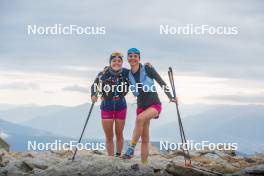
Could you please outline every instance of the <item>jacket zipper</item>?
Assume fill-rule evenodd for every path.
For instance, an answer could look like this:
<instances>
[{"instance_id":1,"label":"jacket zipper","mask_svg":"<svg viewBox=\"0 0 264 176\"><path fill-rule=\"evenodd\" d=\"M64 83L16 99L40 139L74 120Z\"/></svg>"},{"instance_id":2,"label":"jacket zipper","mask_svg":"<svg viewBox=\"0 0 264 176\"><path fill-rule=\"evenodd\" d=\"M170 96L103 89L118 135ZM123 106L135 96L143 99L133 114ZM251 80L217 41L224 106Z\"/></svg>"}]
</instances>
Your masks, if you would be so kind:
<instances>
[{"instance_id":1,"label":"jacket zipper","mask_svg":"<svg viewBox=\"0 0 264 176\"><path fill-rule=\"evenodd\" d=\"M114 117L116 114L116 103L115 99L116 95L116 89L114 92L114 99L113 97L114 105L114 111L113 118L116 118ZM115 83L117 86L117 77L115 75Z\"/></svg>"}]
</instances>

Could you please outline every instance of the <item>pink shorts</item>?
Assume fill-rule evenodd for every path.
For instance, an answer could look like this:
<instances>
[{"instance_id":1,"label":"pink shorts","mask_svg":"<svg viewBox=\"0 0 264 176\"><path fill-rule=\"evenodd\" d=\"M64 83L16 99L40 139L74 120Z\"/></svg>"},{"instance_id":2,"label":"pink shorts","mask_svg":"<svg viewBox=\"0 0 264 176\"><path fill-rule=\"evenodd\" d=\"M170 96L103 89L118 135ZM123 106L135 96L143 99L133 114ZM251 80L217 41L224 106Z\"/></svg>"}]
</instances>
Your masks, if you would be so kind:
<instances>
[{"instance_id":1,"label":"pink shorts","mask_svg":"<svg viewBox=\"0 0 264 176\"><path fill-rule=\"evenodd\" d=\"M136 113L137 111L137 115L141 113L147 109L149 108L153 108L158 111L158 115L159 113L160 115L162 108L161 104L156 104L152 105L145 109L141 108L137 108ZM157 119L159 118L159 114L157 117L154 118Z\"/></svg>"},{"instance_id":2,"label":"pink shorts","mask_svg":"<svg viewBox=\"0 0 264 176\"><path fill-rule=\"evenodd\" d=\"M114 119L125 120L126 118L127 109L121 109L123 110L115 111L109 111L101 110L101 118L104 119Z\"/></svg>"}]
</instances>

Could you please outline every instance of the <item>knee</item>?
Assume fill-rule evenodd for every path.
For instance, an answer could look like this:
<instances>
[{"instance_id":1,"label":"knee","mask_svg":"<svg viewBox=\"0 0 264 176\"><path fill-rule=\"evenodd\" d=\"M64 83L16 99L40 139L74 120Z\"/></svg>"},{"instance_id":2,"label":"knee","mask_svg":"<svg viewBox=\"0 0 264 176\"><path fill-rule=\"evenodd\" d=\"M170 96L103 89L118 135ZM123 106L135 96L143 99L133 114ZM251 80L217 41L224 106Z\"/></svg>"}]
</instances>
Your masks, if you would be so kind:
<instances>
[{"instance_id":1,"label":"knee","mask_svg":"<svg viewBox=\"0 0 264 176\"><path fill-rule=\"evenodd\" d=\"M113 142L113 134L107 134L106 137L106 142Z\"/></svg>"},{"instance_id":2,"label":"knee","mask_svg":"<svg viewBox=\"0 0 264 176\"><path fill-rule=\"evenodd\" d=\"M116 132L116 140L122 140L123 138L123 132Z\"/></svg>"},{"instance_id":3,"label":"knee","mask_svg":"<svg viewBox=\"0 0 264 176\"><path fill-rule=\"evenodd\" d=\"M143 125L144 121L142 115L139 114L136 119L136 124Z\"/></svg>"}]
</instances>

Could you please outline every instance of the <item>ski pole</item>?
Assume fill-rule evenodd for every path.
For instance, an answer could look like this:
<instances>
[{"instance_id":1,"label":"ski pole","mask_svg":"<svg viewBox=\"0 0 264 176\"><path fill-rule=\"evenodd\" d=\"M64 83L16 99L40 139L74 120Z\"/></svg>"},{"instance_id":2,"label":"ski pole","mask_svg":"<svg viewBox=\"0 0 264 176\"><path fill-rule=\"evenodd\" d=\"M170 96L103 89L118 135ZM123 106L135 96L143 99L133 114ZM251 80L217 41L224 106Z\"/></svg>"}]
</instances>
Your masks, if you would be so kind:
<instances>
[{"instance_id":1,"label":"ski pole","mask_svg":"<svg viewBox=\"0 0 264 176\"><path fill-rule=\"evenodd\" d=\"M184 132L182 123L179 110L177 102L176 101L176 105L178 120L180 132L180 135L182 143L183 144L187 143L186 136L185 137L185 132ZM169 76L172 89L174 98L176 98L176 94L174 81L172 69L170 67L169 69L169 73L168 71ZM185 151L183 147L182 149L184 155L185 163L186 166L186 155L188 156L189 164L190 166L191 162L188 149Z\"/></svg>"},{"instance_id":2,"label":"ski pole","mask_svg":"<svg viewBox=\"0 0 264 176\"><path fill-rule=\"evenodd\" d=\"M87 117L85 123L80 137L78 141L78 145L80 143L83 136L85 130L90 117L95 103L94 101L91 106ZM72 158L72 161L74 161L76 155L78 150L77 151L77 147L76 146L74 154Z\"/></svg>"},{"instance_id":3,"label":"ski pole","mask_svg":"<svg viewBox=\"0 0 264 176\"><path fill-rule=\"evenodd\" d=\"M187 143L186 137L183 127L181 118L178 106L178 103L176 103L177 114L178 118L179 128L180 128L181 140L183 144ZM169 68L169 72L170 78L171 83L174 96L175 99L176 97L176 91L174 81L173 73L172 68ZM186 166L186 155L187 155L189 162L190 165L191 163L190 157L188 149L186 150L185 151L182 147L182 149L184 153L185 164Z\"/></svg>"},{"instance_id":4,"label":"ski pole","mask_svg":"<svg viewBox=\"0 0 264 176\"><path fill-rule=\"evenodd\" d=\"M173 95L173 97L175 100L177 96L176 95L175 86L173 77L173 73L171 68L170 67L168 73L169 77L171 86ZM176 100L176 107L178 120L180 132L180 135L182 143L184 143L183 130L182 125L181 125L179 117L180 117L178 108L177 103L178 103Z\"/></svg>"},{"instance_id":5,"label":"ski pole","mask_svg":"<svg viewBox=\"0 0 264 176\"><path fill-rule=\"evenodd\" d=\"M180 133L181 141L183 145L185 143L183 130L180 117L179 110L177 105L177 101L176 103L176 107L178 120ZM168 73L169 77L171 86L174 99L175 97L175 100L177 96L176 95L175 86L173 77L173 73L171 68L170 67ZM182 148L182 150L185 155L185 152Z\"/></svg>"},{"instance_id":6,"label":"ski pole","mask_svg":"<svg viewBox=\"0 0 264 176\"><path fill-rule=\"evenodd\" d=\"M92 112L93 108L95 104L95 102L93 102L91 106L87 117L85 123L80 137L78 141L78 145L80 143L82 138L88 122ZM102 84L102 82L101 77L108 71L109 67L107 65L104 69L98 76L99 83ZM98 91L101 90L97 87L100 85L97 85L95 96L97 97L101 92ZM78 150L77 151L77 146L74 153L74 154L72 158L72 161L74 161L76 155Z\"/></svg>"},{"instance_id":7,"label":"ski pole","mask_svg":"<svg viewBox=\"0 0 264 176\"><path fill-rule=\"evenodd\" d=\"M180 133L181 140L183 145L187 143L186 136L184 131L182 122L179 109L177 100L176 103L176 108L177 112L178 120L179 125ZM177 98L176 93L175 85L174 80L173 72L171 67L169 67L169 69L168 74L171 86L174 99L176 99ZM184 150L183 146L182 148L183 154L184 154L185 166L187 165L186 162L186 154L187 156L189 161L189 165L191 165L191 161L189 151L188 149Z\"/></svg>"},{"instance_id":8,"label":"ski pole","mask_svg":"<svg viewBox=\"0 0 264 176\"><path fill-rule=\"evenodd\" d=\"M174 80L173 72L171 67L169 68L170 80L172 87L173 94L175 99L177 98L176 93L175 85ZM182 136L185 142L186 142L186 138L185 133L183 129L183 127L180 114L178 106L178 102L176 102L177 115L178 115L179 122L181 129L180 129L182 134L183 134Z\"/></svg>"},{"instance_id":9,"label":"ski pole","mask_svg":"<svg viewBox=\"0 0 264 176\"><path fill-rule=\"evenodd\" d=\"M178 104L177 102L176 105L177 113L179 124L181 135L181 139L182 137L183 144L186 144L187 143L186 136L184 131L182 122L179 109ZM191 165L191 161L188 148L187 150L185 150L183 149L185 161L185 166L186 164L186 156L187 156L189 161L189 165ZM173 91L176 99L176 91L174 81L173 72L171 68L170 69L173 86Z\"/></svg>"}]
</instances>

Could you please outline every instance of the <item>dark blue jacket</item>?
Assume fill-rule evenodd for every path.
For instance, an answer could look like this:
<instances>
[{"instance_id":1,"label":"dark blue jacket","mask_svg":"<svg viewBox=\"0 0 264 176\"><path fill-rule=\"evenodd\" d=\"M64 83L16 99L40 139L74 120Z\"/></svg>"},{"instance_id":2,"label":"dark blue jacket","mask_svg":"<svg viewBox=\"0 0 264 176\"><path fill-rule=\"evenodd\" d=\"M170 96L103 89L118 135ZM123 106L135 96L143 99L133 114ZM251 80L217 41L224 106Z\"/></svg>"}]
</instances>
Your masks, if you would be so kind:
<instances>
[{"instance_id":1,"label":"dark blue jacket","mask_svg":"<svg viewBox=\"0 0 264 176\"><path fill-rule=\"evenodd\" d=\"M91 96L95 95L96 94L96 90L99 90L99 92L102 96L103 100L101 104L101 110L114 111L122 110L123 109L127 108L126 99L125 101L125 96L128 92L129 86L129 81L128 76L129 70L125 68L124 68L120 71L118 73L113 71L109 68L104 71L99 73L96 78L92 86L91 87ZM123 91L121 91L121 92L117 90L117 86L122 87L123 87ZM110 91L106 91L106 86L111 87ZM99 88L95 88L96 85L99 85Z\"/></svg>"}]
</instances>

